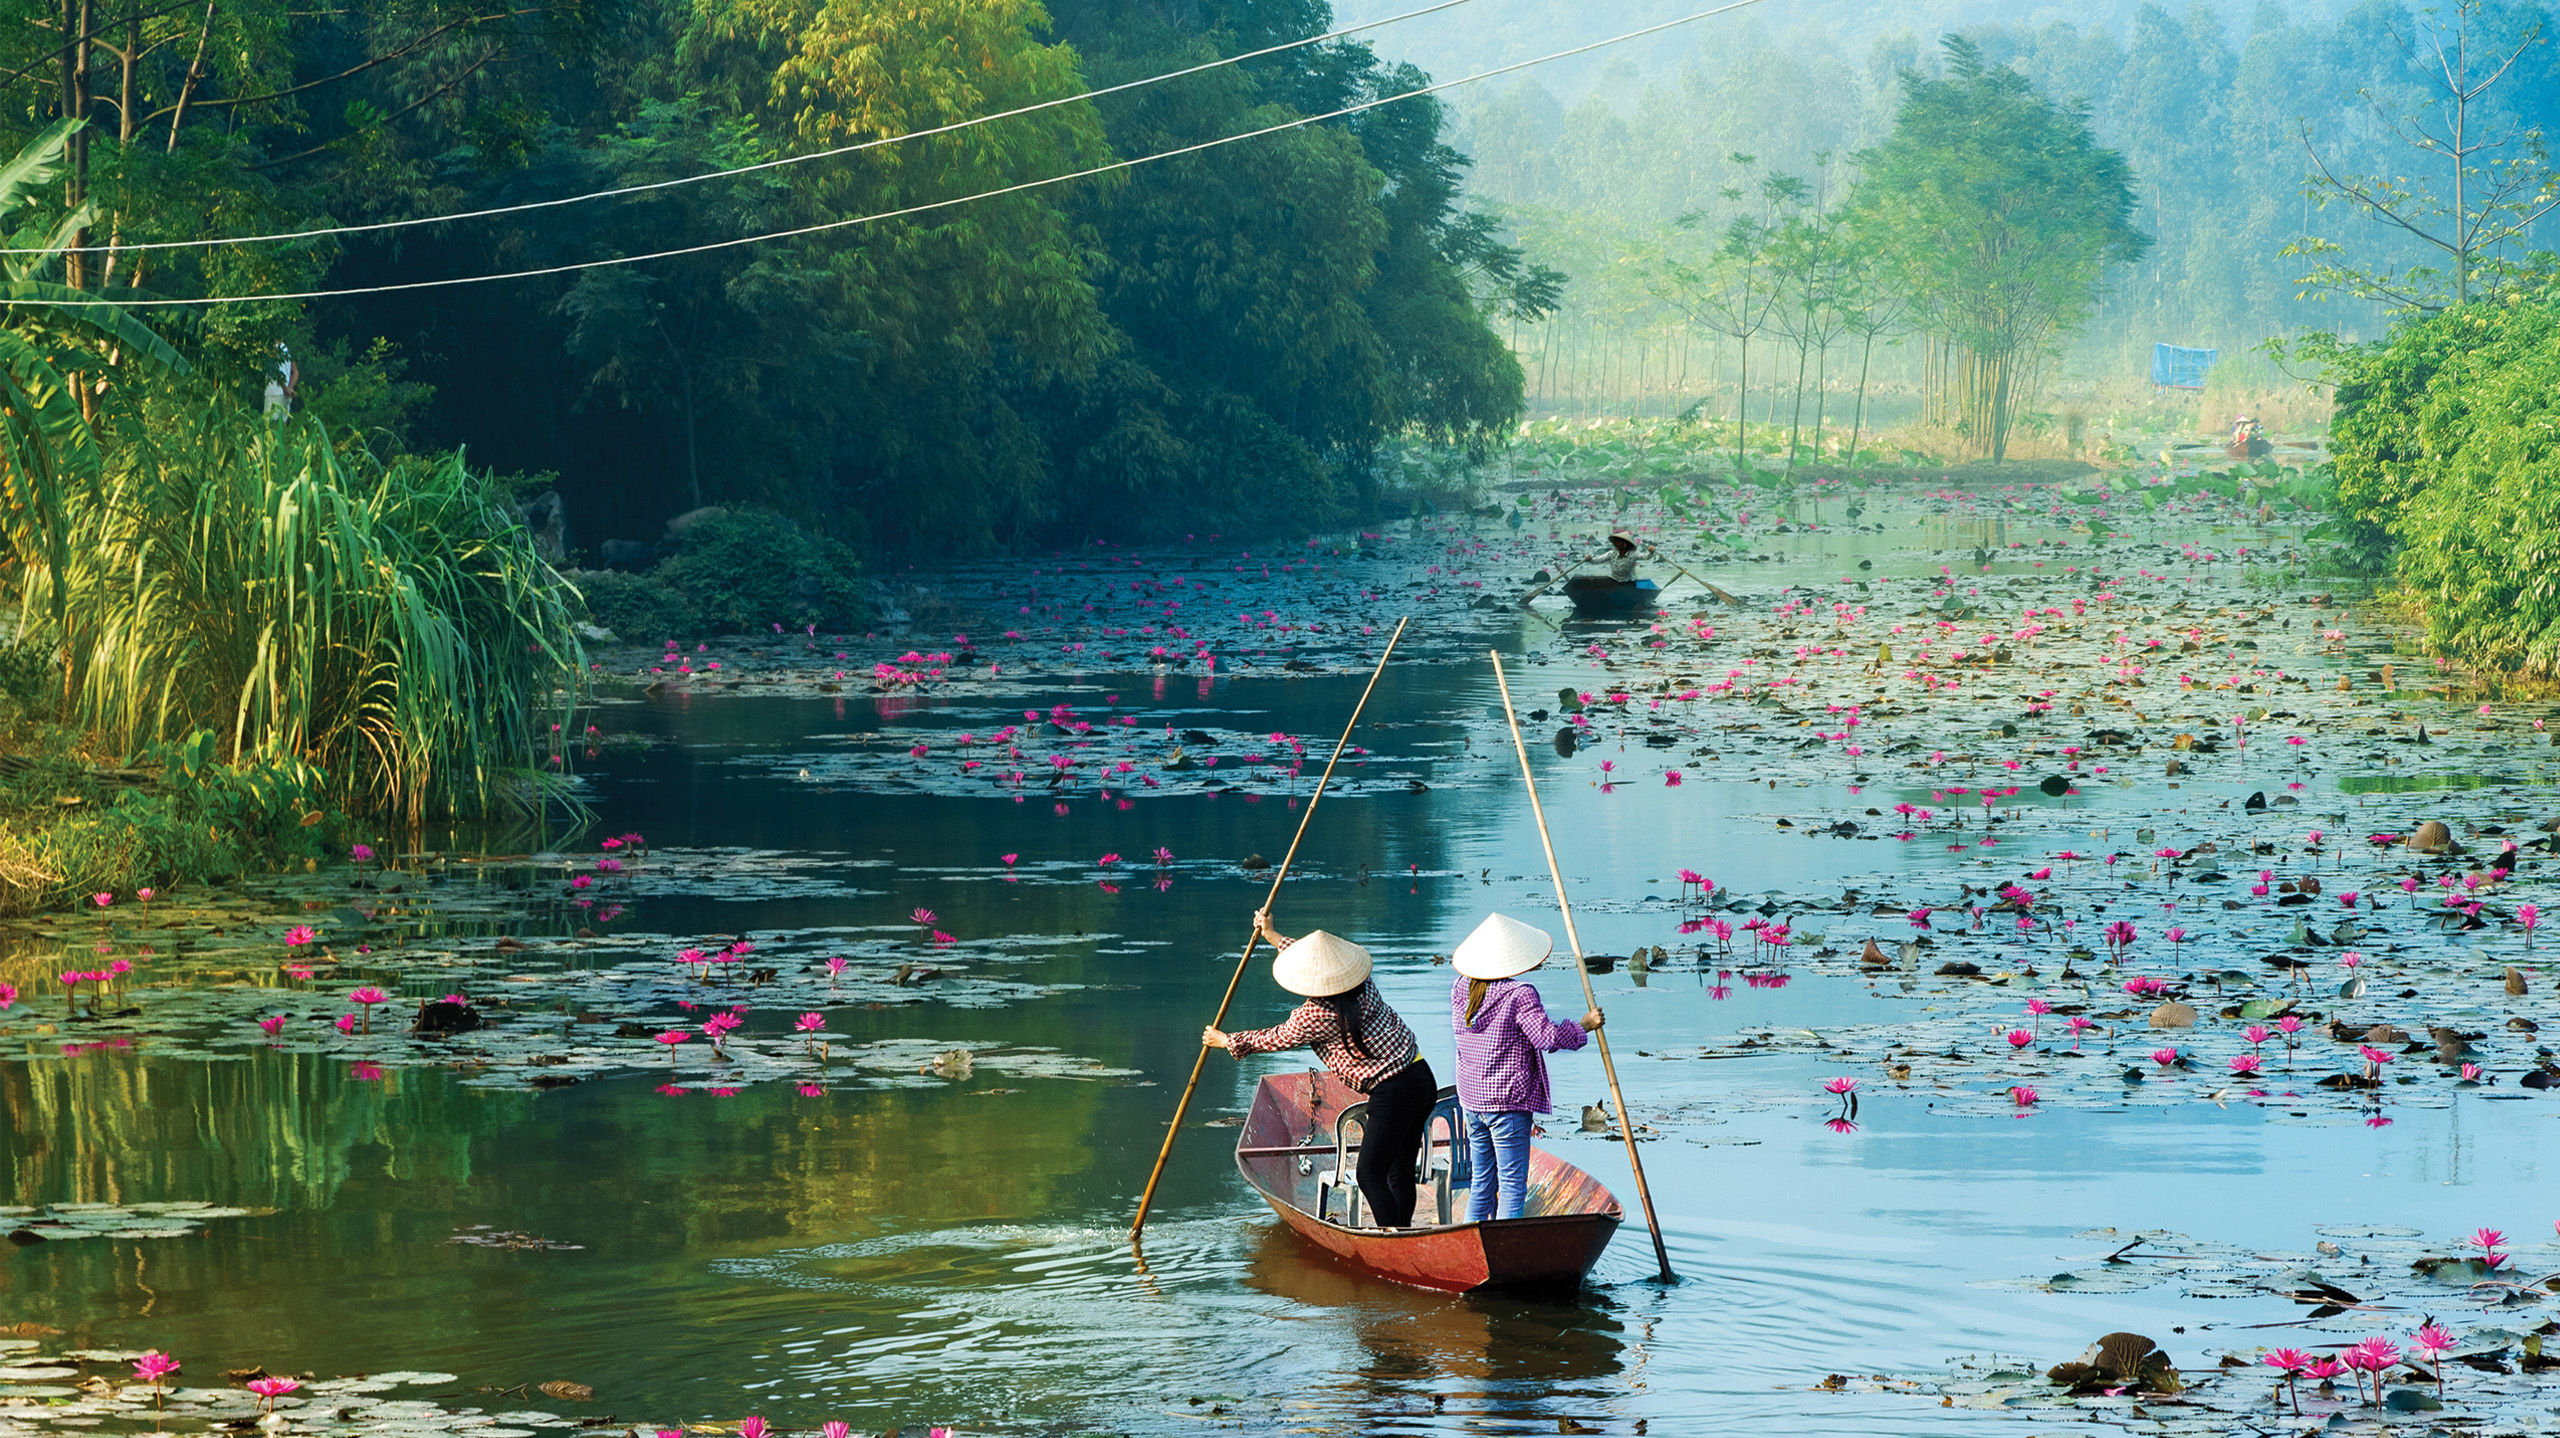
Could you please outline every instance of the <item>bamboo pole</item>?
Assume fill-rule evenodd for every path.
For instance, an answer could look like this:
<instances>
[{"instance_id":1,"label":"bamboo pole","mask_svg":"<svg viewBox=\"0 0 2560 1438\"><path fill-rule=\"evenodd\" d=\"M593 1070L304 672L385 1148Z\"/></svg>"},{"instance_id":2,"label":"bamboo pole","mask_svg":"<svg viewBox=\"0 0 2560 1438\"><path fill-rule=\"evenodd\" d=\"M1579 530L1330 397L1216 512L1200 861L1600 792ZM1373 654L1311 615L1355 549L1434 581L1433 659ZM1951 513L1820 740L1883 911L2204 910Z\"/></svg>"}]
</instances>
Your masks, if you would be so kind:
<instances>
[{"instance_id":1,"label":"bamboo pole","mask_svg":"<svg viewBox=\"0 0 2560 1438\"><path fill-rule=\"evenodd\" d=\"M1400 618L1322 774L1289 847L1277 869L1262 909L1266 911L1274 904L1339 759L1346 750L1367 703L1410 619ZM1133 1244L1139 1241L1153 1198L1179 1134L1187 1108L1200 1081L1210 1049L1203 1043L1182 1093L1133 1218L1129 1236ZM1249 937L1209 1027L1222 1025L1261 938L1258 930Z\"/></svg>"},{"instance_id":2,"label":"bamboo pole","mask_svg":"<svg viewBox=\"0 0 2560 1438\"><path fill-rule=\"evenodd\" d=\"M1535 783L1534 777L1498 652L1489 651L1541 841L1551 872L1567 936L1589 1009L1599 1009ZM1676 1282L1649 1191L1629 1113L1620 1086L1604 1027L1593 1034L1628 1152L1636 1187L1658 1262L1660 1281Z\"/></svg>"}]
</instances>

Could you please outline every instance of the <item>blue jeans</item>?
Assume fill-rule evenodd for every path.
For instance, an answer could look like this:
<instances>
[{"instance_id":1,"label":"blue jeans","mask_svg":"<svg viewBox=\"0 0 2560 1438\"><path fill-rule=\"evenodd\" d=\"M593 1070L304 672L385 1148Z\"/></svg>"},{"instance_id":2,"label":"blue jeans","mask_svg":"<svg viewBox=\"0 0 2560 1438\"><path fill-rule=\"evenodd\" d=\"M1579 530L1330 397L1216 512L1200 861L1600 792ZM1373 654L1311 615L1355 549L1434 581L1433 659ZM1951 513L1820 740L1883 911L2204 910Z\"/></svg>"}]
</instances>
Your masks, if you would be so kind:
<instances>
[{"instance_id":1,"label":"blue jeans","mask_svg":"<svg viewBox=\"0 0 2560 1438\"><path fill-rule=\"evenodd\" d=\"M1466 1114L1466 1133L1471 1171L1467 1222L1521 1217L1525 1201L1534 1115L1524 1111L1470 1112Z\"/></svg>"}]
</instances>

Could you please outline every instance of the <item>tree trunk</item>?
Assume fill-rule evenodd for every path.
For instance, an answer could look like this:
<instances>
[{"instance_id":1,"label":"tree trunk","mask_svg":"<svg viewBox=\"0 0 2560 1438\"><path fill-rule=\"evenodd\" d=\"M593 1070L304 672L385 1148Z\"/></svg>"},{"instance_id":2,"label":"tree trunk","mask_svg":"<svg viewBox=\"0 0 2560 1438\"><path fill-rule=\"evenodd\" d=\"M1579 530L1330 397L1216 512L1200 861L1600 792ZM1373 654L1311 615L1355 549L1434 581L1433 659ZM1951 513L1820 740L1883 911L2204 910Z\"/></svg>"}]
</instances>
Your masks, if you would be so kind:
<instances>
[{"instance_id":1,"label":"tree trunk","mask_svg":"<svg viewBox=\"0 0 2560 1438\"><path fill-rule=\"evenodd\" d=\"M1827 360L1828 342L1818 348L1815 373L1816 415L1815 433L1812 451L1816 463L1820 463L1820 441L1822 436L1826 411L1827 391Z\"/></svg>"},{"instance_id":2,"label":"tree trunk","mask_svg":"<svg viewBox=\"0 0 2560 1438\"><path fill-rule=\"evenodd\" d=\"M69 70L65 98L65 116L86 120L92 108L90 80L92 0L72 0L66 7ZM89 136L85 126L69 138L68 207L75 211L85 202L88 176ZM88 273L87 256L82 252L90 240L85 226L71 234L64 279L73 288L84 288Z\"/></svg>"},{"instance_id":3,"label":"tree trunk","mask_svg":"<svg viewBox=\"0 0 2560 1438\"><path fill-rule=\"evenodd\" d=\"M166 150L174 153L193 89L201 72L217 0L208 0L198 45L182 80L181 88L173 112Z\"/></svg>"},{"instance_id":4,"label":"tree trunk","mask_svg":"<svg viewBox=\"0 0 2560 1438\"><path fill-rule=\"evenodd\" d=\"M1744 453L1748 419L1748 333L1738 336L1739 346L1736 455L1738 469L1746 462Z\"/></svg>"},{"instance_id":5,"label":"tree trunk","mask_svg":"<svg viewBox=\"0 0 2560 1438\"><path fill-rule=\"evenodd\" d=\"M1865 336L1856 404L1853 413L1853 433L1846 462L1854 466L1859 440L1862 432L1864 395L1867 387L1874 335L1872 331Z\"/></svg>"},{"instance_id":6,"label":"tree trunk","mask_svg":"<svg viewBox=\"0 0 2560 1438\"><path fill-rule=\"evenodd\" d=\"M1809 346L1800 339L1797 344L1799 355L1799 365L1796 379L1790 426L1789 445L1789 458L1791 465L1799 456L1799 441L1801 429L1801 414L1805 374Z\"/></svg>"},{"instance_id":7,"label":"tree trunk","mask_svg":"<svg viewBox=\"0 0 2560 1438\"><path fill-rule=\"evenodd\" d=\"M135 130L135 78L142 47L142 16L139 0L135 0L134 7L128 17L126 43L120 58L119 143L131 143Z\"/></svg>"}]
</instances>

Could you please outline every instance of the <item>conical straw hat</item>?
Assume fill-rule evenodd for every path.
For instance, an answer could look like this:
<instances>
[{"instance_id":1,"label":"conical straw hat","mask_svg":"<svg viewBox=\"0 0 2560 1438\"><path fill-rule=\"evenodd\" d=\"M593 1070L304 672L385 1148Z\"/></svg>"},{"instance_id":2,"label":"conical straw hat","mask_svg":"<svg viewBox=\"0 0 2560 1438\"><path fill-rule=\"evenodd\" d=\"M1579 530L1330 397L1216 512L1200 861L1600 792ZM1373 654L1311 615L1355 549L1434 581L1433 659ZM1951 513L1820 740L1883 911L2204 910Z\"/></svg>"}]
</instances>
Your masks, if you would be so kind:
<instances>
[{"instance_id":1,"label":"conical straw hat","mask_svg":"<svg viewBox=\"0 0 2560 1438\"><path fill-rule=\"evenodd\" d=\"M1488 916L1455 950L1452 963L1459 974L1472 979L1494 980L1512 977L1540 966L1553 951L1553 939L1547 932L1497 913Z\"/></svg>"},{"instance_id":2,"label":"conical straw hat","mask_svg":"<svg viewBox=\"0 0 2560 1438\"><path fill-rule=\"evenodd\" d=\"M1289 944L1275 955L1273 977L1282 988L1306 997L1326 997L1346 993L1358 987L1371 973L1373 963L1367 949L1322 930L1313 930Z\"/></svg>"}]
</instances>

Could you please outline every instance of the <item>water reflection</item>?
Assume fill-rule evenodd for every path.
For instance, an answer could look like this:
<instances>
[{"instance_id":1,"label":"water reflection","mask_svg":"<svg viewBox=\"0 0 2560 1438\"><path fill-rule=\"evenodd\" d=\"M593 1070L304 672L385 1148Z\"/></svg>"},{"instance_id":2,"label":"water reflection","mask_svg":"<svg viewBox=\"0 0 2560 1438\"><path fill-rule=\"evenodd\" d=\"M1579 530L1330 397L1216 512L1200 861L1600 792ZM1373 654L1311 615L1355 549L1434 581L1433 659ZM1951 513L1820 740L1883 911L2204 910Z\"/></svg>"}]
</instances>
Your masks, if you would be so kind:
<instances>
[{"instance_id":1,"label":"water reflection","mask_svg":"<svg viewBox=\"0 0 2560 1438\"><path fill-rule=\"evenodd\" d=\"M1628 1366L1628 1348L1614 1304L1426 1293L1381 1283L1275 1226L1265 1227L1253 1245L1243 1280L1254 1289L1342 1323L1355 1350L1338 1385L1315 1405L1334 1415L1365 1418L1382 1431L1397 1431L1398 1421L1426 1416L1552 1423L1559 1417L1591 1418L1625 1391L1618 1379Z\"/></svg>"}]
</instances>

